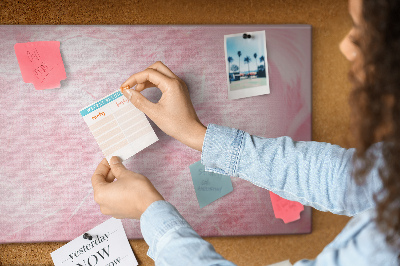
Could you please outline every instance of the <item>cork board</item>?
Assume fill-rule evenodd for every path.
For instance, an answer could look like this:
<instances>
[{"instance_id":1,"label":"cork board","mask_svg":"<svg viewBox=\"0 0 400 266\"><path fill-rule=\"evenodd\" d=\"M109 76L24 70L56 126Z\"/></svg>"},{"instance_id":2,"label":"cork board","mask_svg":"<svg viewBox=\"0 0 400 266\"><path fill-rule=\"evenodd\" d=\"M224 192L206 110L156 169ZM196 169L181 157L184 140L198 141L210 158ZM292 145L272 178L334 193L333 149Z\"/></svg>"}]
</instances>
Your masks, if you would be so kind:
<instances>
[{"instance_id":1,"label":"cork board","mask_svg":"<svg viewBox=\"0 0 400 266\"><path fill-rule=\"evenodd\" d=\"M0 231L8 232L0 236L0 243L9 243L57 241L69 241L109 218L101 214L98 206L93 200L93 191L90 178L99 163L104 157L78 110L115 91L123 81L133 73L141 71L158 59L168 65L187 85L191 100L199 118L206 125L212 123L240 129L257 136L270 137L288 136L297 141L311 141L311 27L307 25L244 25L181 26L112 25L92 26L57 25L23 26L9 25L0 27L0 67L0 72L5 73L0 91L4 95L0 102L0 123L7 126L0 129L0 142L10 144L4 151L4 156L13 159L2 165L3 172L0 190ZM307 207L301 212L299 220L286 224L280 219L275 219L269 192L240 178L232 177L233 192L200 209L188 166L200 160L200 152L186 146L162 132L157 126L152 125L159 140L124 162L126 167L147 177L168 202L172 203L200 236L238 236L311 233L311 208ZM223 43L224 35L246 32L261 32L266 39L269 85L272 93L238 100L228 100ZM16 43L41 41L60 40L62 56L68 77L58 89L36 90L22 80L14 55L10 52ZM128 239L142 238L138 220L122 219ZM97 116L105 112L96 110L84 117L91 122L113 124L107 109L105 118ZM155 102L160 96L160 90L148 89L142 93ZM132 125L125 114L119 123ZM17 101L12 94L8 94L12 89L21 98ZM113 108L124 108L124 102L116 103ZM43 54L37 51L35 59L43 60ZM258 79L243 78L240 82L253 82ZM140 44L131 43L131 39L141 38ZM253 57L252 66L247 63L247 69L252 69L256 63ZM251 53L241 46L244 56ZM111 139L119 139L121 134L115 134ZM129 150L138 148L133 142Z\"/></svg>"},{"instance_id":2,"label":"cork board","mask_svg":"<svg viewBox=\"0 0 400 266\"><path fill-rule=\"evenodd\" d=\"M278 24L293 23L310 24L313 28L313 140L329 142L348 147L345 136L347 135L349 111L347 100L350 87L345 77L348 65L338 49L339 42L351 25L347 12L347 3L343 1L332 3L328 1L304 1L300 3L293 1L283 3L276 1L260 2L254 1L245 6L240 2L222 3L186 3L182 1L173 1L158 3L152 1L136 2L120 1L116 4L109 3L95 4L82 1L68 5L34 2L20 2L6 1L1 4L1 24L8 24ZM231 237L227 238L207 238L223 256L239 265L264 265L289 258L293 262L303 258L313 258L331 241L347 222L349 218L320 212L314 210L313 225L313 233L309 235L291 236ZM39 243L35 244L13 244L0 246L0 263L5 265L22 264L38 265L51 264L50 252L65 243ZM151 261L145 254L147 247L143 240L133 240L131 245L141 265L152 265ZM180 9L181 13L175 12Z\"/></svg>"}]
</instances>

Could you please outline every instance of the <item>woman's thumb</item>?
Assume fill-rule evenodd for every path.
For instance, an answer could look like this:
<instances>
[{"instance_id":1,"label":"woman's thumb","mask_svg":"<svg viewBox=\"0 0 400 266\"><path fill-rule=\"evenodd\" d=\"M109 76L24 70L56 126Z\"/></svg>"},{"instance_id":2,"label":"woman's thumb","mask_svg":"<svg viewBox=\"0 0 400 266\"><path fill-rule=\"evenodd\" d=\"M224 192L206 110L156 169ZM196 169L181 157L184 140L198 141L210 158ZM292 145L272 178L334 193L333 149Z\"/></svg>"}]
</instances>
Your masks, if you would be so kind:
<instances>
[{"instance_id":1,"label":"woman's thumb","mask_svg":"<svg viewBox=\"0 0 400 266\"><path fill-rule=\"evenodd\" d=\"M124 96L129 99L132 104L141 111L146 114L151 110L152 105L154 105L155 104L151 102L139 92L132 89L124 89L123 92Z\"/></svg>"},{"instance_id":2,"label":"woman's thumb","mask_svg":"<svg viewBox=\"0 0 400 266\"><path fill-rule=\"evenodd\" d=\"M110 160L109 162L111 170L114 175L117 179L120 177L121 177L122 173L127 170L125 166L122 164L122 160L118 157L117 156L113 156Z\"/></svg>"}]
</instances>

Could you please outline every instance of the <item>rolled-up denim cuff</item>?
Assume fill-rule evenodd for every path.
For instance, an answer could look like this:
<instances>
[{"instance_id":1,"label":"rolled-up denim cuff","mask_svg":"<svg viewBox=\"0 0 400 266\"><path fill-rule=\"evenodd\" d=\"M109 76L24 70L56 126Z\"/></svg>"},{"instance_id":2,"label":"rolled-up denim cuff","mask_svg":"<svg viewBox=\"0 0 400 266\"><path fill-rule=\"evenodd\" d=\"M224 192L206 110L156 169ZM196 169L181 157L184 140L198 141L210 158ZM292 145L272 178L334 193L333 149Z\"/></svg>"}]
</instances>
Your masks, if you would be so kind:
<instances>
[{"instance_id":1,"label":"rolled-up denim cuff","mask_svg":"<svg viewBox=\"0 0 400 266\"><path fill-rule=\"evenodd\" d=\"M211 124L208 125L203 145L201 159L202 164L205 165L205 170L208 171L231 176L236 176L238 166L243 145L244 131L227 127Z\"/></svg>"}]
</instances>

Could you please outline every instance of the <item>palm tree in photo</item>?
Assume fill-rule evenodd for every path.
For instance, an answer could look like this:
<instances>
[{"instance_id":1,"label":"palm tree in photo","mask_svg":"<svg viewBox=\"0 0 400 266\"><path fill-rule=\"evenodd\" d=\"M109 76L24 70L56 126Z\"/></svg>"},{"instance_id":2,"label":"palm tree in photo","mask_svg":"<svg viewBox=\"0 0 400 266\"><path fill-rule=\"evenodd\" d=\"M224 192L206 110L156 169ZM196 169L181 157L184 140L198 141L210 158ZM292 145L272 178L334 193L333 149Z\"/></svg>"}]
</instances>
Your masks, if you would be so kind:
<instances>
[{"instance_id":1,"label":"palm tree in photo","mask_svg":"<svg viewBox=\"0 0 400 266\"><path fill-rule=\"evenodd\" d=\"M231 69L231 62L235 61L234 60L230 55L227 59L229 63L229 70ZM230 72L231 71L229 71L229 72Z\"/></svg>"},{"instance_id":2,"label":"palm tree in photo","mask_svg":"<svg viewBox=\"0 0 400 266\"><path fill-rule=\"evenodd\" d=\"M234 72L238 72L239 68L236 64L232 64L231 67L231 71Z\"/></svg>"},{"instance_id":3,"label":"palm tree in photo","mask_svg":"<svg viewBox=\"0 0 400 266\"><path fill-rule=\"evenodd\" d=\"M265 60L264 56L261 56L259 59L261 64L261 62L264 62L264 71L266 71L265 66Z\"/></svg>"},{"instance_id":4,"label":"palm tree in photo","mask_svg":"<svg viewBox=\"0 0 400 266\"><path fill-rule=\"evenodd\" d=\"M242 54L241 51L239 51L237 52L239 59L239 77L240 75L240 58Z\"/></svg>"},{"instance_id":5,"label":"palm tree in photo","mask_svg":"<svg viewBox=\"0 0 400 266\"><path fill-rule=\"evenodd\" d=\"M255 69L256 73L258 69L257 60L257 53L254 53L253 55L255 59L256 69L255 67L256 71Z\"/></svg>"},{"instance_id":6,"label":"palm tree in photo","mask_svg":"<svg viewBox=\"0 0 400 266\"><path fill-rule=\"evenodd\" d=\"M244 59L244 62L248 64L248 75L250 78L250 74L249 65L251 61L251 58L248 56L247 55Z\"/></svg>"}]
</instances>

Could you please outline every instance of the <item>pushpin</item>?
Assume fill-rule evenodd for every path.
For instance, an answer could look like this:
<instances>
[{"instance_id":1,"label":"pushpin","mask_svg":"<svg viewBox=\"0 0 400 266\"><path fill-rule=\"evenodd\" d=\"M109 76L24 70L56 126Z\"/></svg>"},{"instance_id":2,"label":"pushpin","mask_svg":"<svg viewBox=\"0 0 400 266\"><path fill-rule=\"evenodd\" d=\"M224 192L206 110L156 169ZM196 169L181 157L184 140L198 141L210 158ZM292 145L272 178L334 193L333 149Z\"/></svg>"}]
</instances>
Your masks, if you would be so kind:
<instances>
[{"instance_id":1,"label":"pushpin","mask_svg":"<svg viewBox=\"0 0 400 266\"><path fill-rule=\"evenodd\" d=\"M122 87L120 87L122 94L124 90L129 89L131 88L129 87L131 86L127 85L124 87L120 86Z\"/></svg>"},{"instance_id":2,"label":"pushpin","mask_svg":"<svg viewBox=\"0 0 400 266\"><path fill-rule=\"evenodd\" d=\"M132 90L131 92L130 87L131 86L127 85L124 87L121 86L121 93L125 93L124 92L126 89L126 93L128 94L128 100L131 100L132 94Z\"/></svg>"},{"instance_id":3,"label":"pushpin","mask_svg":"<svg viewBox=\"0 0 400 266\"><path fill-rule=\"evenodd\" d=\"M87 233L84 233L83 236L84 239L92 240L94 238L92 237L96 237L97 236L93 236Z\"/></svg>"},{"instance_id":4,"label":"pushpin","mask_svg":"<svg viewBox=\"0 0 400 266\"><path fill-rule=\"evenodd\" d=\"M250 39L251 37L251 35L249 34L244 33L243 36L244 39Z\"/></svg>"}]
</instances>

